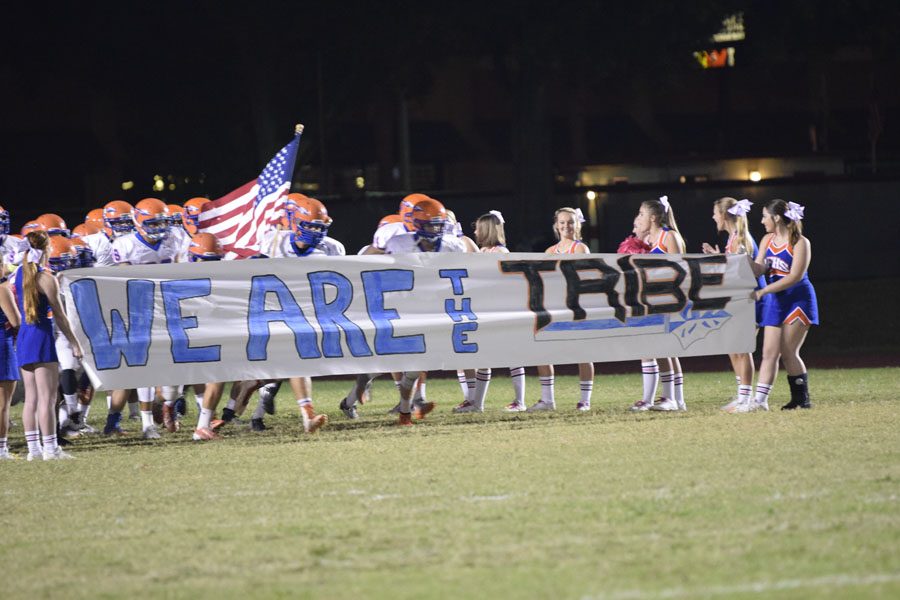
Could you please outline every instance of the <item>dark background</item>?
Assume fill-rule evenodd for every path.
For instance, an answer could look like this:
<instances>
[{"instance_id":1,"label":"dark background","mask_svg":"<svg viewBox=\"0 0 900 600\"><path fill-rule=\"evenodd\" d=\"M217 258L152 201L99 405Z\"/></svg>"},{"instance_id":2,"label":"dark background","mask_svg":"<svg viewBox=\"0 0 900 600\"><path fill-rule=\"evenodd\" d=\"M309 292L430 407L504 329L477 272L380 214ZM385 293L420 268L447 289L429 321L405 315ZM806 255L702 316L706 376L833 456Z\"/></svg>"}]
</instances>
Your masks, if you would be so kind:
<instances>
[{"instance_id":1,"label":"dark background","mask_svg":"<svg viewBox=\"0 0 900 600\"><path fill-rule=\"evenodd\" d=\"M353 251L367 242L376 223L407 191L426 190L457 212L464 226L491 208L505 212L512 249L541 250L552 242L549 221L559 205L588 207L578 174L593 164L664 165L745 157L834 158L843 166L840 173L805 172L774 180L685 182L670 179L597 187L599 223L585 232L604 251L613 251L628 231L640 200L669 194L691 251L716 237L710 217L712 201L721 196L747 197L759 204L777 196L807 205L806 227L815 249L811 272L816 279L840 279L900 275L895 238L900 171L900 56L897 33L900 2L791 0L786 2L688 0L680 2L306 3L156 3L143 6L70 5L8 9L0 56L0 150L1 204L12 213L14 229L42 212L57 212L74 225L89 210L119 197L133 202L151 195L176 204L198 195L215 198L255 177L268 159L289 140L294 122L306 124L294 187L324 200L336 221L331 233ZM727 45L737 48L734 68L701 70L692 52ZM741 12L748 37L742 41L716 45L710 39L727 16ZM879 252L879 261L860 260L860 253ZM164 178L164 190L153 191L154 175ZM761 236L757 210L753 216L754 234Z\"/></svg>"}]
</instances>

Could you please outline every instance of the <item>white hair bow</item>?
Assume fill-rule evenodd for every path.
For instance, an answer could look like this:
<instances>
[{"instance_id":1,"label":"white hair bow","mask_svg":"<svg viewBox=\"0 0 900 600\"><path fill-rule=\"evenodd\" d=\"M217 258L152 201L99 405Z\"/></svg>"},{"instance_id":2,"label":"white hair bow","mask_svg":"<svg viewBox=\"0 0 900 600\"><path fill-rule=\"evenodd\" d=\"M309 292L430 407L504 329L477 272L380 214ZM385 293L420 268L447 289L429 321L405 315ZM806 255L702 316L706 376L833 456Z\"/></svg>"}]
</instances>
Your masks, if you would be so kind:
<instances>
[{"instance_id":1,"label":"white hair bow","mask_svg":"<svg viewBox=\"0 0 900 600\"><path fill-rule=\"evenodd\" d=\"M728 209L727 208L727 212L733 215L738 216L742 216L748 214L750 210L753 203L747 199L742 199L733 206Z\"/></svg>"},{"instance_id":2,"label":"white hair bow","mask_svg":"<svg viewBox=\"0 0 900 600\"><path fill-rule=\"evenodd\" d=\"M490 210L489 213L490 214L494 216L499 220L500 224L505 224L505 221L503 216L501 212L497 210Z\"/></svg>"},{"instance_id":3,"label":"white hair bow","mask_svg":"<svg viewBox=\"0 0 900 600\"><path fill-rule=\"evenodd\" d=\"M659 201L662 205L665 213L668 213L670 209L670 205L667 196L661 196L660 198L659 196Z\"/></svg>"},{"instance_id":4,"label":"white hair bow","mask_svg":"<svg viewBox=\"0 0 900 600\"><path fill-rule=\"evenodd\" d=\"M586 221L585 220L582 210L580 208L576 208L575 211L575 215L578 220L579 223L582 224Z\"/></svg>"},{"instance_id":5,"label":"white hair bow","mask_svg":"<svg viewBox=\"0 0 900 600\"><path fill-rule=\"evenodd\" d=\"M785 217L795 222L803 220L804 211L805 207L796 203L792 202L788 202L788 207L785 213Z\"/></svg>"},{"instance_id":6,"label":"white hair bow","mask_svg":"<svg viewBox=\"0 0 900 600\"><path fill-rule=\"evenodd\" d=\"M25 256L25 262L30 262L35 264L39 264L43 256L43 252L39 249L30 246L26 249L28 250Z\"/></svg>"}]
</instances>

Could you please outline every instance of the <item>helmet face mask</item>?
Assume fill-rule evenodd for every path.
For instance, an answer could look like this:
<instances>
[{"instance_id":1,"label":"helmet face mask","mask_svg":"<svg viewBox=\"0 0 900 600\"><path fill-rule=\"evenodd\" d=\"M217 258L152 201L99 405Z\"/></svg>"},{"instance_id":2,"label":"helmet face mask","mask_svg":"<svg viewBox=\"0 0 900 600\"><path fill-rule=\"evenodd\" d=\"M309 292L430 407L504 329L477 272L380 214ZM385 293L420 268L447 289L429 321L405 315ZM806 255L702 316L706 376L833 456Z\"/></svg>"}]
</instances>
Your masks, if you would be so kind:
<instances>
[{"instance_id":1,"label":"helmet face mask","mask_svg":"<svg viewBox=\"0 0 900 600\"><path fill-rule=\"evenodd\" d=\"M414 207L410 216L410 221L412 225L412 229L417 237L424 239L432 243L438 242L446 231L448 222L446 210L441 202L433 199L427 199L419 202Z\"/></svg>"},{"instance_id":2,"label":"helmet face mask","mask_svg":"<svg viewBox=\"0 0 900 600\"><path fill-rule=\"evenodd\" d=\"M332 221L324 205L319 201L312 198L300 197L295 200L295 208L290 223L292 233L291 240L295 246L302 246L314 247L318 246L327 234Z\"/></svg>"},{"instance_id":3,"label":"helmet face mask","mask_svg":"<svg viewBox=\"0 0 900 600\"><path fill-rule=\"evenodd\" d=\"M441 219L432 219L428 220L414 219L414 228L418 236L432 242L440 238L444 233L446 226L445 220Z\"/></svg>"},{"instance_id":4,"label":"helmet face mask","mask_svg":"<svg viewBox=\"0 0 900 600\"><path fill-rule=\"evenodd\" d=\"M56 273L76 267L77 258L67 254L57 257L50 257L48 260L48 265L51 271Z\"/></svg>"},{"instance_id":5,"label":"helmet face mask","mask_svg":"<svg viewBox=\"0 0 900 600\"><path fill-rule=\"evenodd\" d=\"M131 213L133 209L131 205L123 201L112 201L103 207L103 213L104 233L111 238L116 238L133 232L135 228L134 221Z\"/></svg>"},{"instance_id":6,"label":"helmet face mask","mask_svg":"<svg viewBox=\"0 0 900 600\"><path fill-rule=\"evenodd\" d=\"M48 265L49 269L54 273L58 273L78 266L78 252L73 243L66 238L59 236L51 239L49 248Z\"/></svg>"},{"instance_id":7,"label":"helmet face mask","mask_svg":"<svg viewBox=\"0 0 900 600\"><path fill-rule=\"evenodd\" d=\"M10 216L8 211L0 207L0 236L7 236L10 232Z\"/></svg>"},{"instance_id":8,"label":"helmet face mask","mask_svg":"<svg viewBox=\"0 0 900 600\"><path fill-rule=\"evenodd\" d=\"M166 205L159 200L153 198L149 198L140 201L135 206L133 213L134 220L136 228L141 237L150 242L158 242L163 240L168 236L170 229L169 213Z\"/></svg>"}]
</instances>

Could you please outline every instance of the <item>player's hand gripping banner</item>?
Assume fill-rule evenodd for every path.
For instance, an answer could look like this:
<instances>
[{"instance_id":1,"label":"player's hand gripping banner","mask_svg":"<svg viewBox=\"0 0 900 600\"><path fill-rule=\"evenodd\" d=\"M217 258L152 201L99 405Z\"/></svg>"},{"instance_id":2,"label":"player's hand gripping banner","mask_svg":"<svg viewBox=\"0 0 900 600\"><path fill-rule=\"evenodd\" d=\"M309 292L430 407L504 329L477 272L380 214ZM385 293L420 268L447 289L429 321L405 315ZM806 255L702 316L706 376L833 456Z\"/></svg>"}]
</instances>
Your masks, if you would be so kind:
<instances>
[{"instance_id":1,"label":"player's hand gripping banner","mask_svg":"<svg viewBox=\"0 0 900 600\"><path fill-rule=\"evenodd\" d=\"M84 366L96 387L106 389L227 381L377 372L523 366L630 360L642 358L722 354L753 351L755 343L754 279L747 256L715 255L560 255L514 254L500 255L442 254L251 260L96 268L65 271L62 279L68 314L84 350Z\"/></svg>"}]
</instances>

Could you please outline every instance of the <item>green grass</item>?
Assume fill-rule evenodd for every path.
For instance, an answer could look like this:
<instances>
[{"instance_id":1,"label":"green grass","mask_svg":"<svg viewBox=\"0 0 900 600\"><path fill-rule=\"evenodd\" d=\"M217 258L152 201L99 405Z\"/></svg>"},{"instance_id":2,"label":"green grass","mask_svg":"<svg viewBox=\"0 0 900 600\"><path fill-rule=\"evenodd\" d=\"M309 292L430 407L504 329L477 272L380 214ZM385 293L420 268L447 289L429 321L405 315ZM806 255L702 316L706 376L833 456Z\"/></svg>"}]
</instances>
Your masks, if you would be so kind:
<instances>
[{"instance_id":1,"label":"green grass","mask_svg":"<svg viewBox=\"0 0 900 600\"><path fill-rule=\"evenodd\" d=\"M379 379L359 421L345 422L335 407L349 385L345 380L316 382L317 407L331 415L333 424L313 437L302 435L292 401L282 393L271 430L258 435L239 425L226 431L223 442L194 444L186 431L154 443L88 438L71 450L78 460L53 463L0 463L2 597L264 597L369 598L467 597L492 598L898 597L900 593L900 440L897 415L900 369L818 370L812 373L814 411L726 416L717 410L734 386L731 373L687 374L687 414L630 414L626 409L640 387L639 375L597 377L593 413L575 414L577 382L571 377L558 378L556 414L508 415L498 408L512 396L508 376L495 375L485 415L451 415L449 410L460 398L456 380L431 380L428 391L440 408L413 429L397 429L384 413L396 400L391 382ZM776 407L788 399L783 375L770 402ZM106 410L100 397L91 422L99 425ZM537 382L529 377L529 399L537 396ZM21 453L20 427L10 434Z\"/></svg>"}]
</instances>

